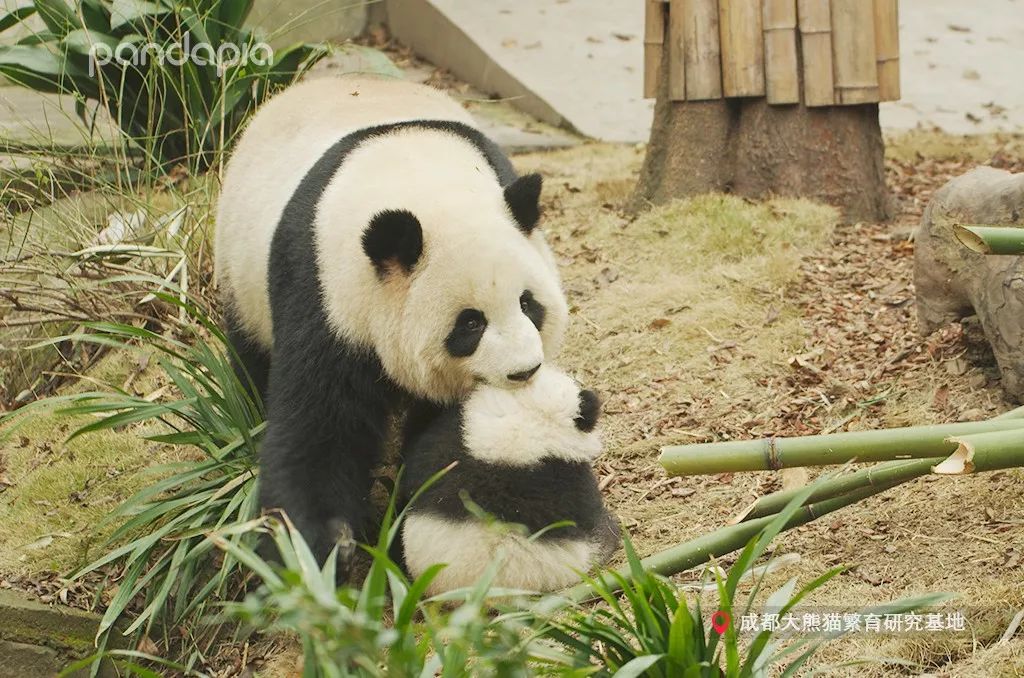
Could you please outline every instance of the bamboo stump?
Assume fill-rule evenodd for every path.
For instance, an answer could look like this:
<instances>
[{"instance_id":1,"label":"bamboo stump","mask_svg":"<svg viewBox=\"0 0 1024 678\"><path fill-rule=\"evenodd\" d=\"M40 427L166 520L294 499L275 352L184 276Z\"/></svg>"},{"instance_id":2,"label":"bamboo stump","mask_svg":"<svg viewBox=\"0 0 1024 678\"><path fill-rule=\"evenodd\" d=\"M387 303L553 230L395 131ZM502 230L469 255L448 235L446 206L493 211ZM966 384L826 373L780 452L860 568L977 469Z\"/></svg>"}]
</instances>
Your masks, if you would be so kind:
<instances>
[{"instance_id":1,"label":"bamboo stump","mask_svg":"<svg viewBox=\"0 0 1024 678\"><path fill-rule=\"evenodd\" d=\"M650 142L633 202L634 209L707 192L726 192L754 198L775 195L805 197L837 206L847 221L881 221L890 217L890 205L884 177L883 157L884 149L878 118L878 104L868 104L815 108L805 106L803 102L791 105L771 105L763 98L720 99L707 101L669 101L666 81L660 79Z\"/></svg>"},{"instance_id":2,"label":"bamboo stump","mask_svg":"<svg viewBox=\"0 0 1024 678\"><path fill-rule=\"evenodd\" d=\"M972 314L977 314L1000 370L1003 389L1009 397L1024 403L1024 256L987 256L970 251L954 237L954 225L1024 225L1024 173L1016 174L988 167L979 167L950 181L935 193L925 211L915 239L915 281L919 326L922 333L929 334L944 325Z\"/></svg>"}]
</instances>

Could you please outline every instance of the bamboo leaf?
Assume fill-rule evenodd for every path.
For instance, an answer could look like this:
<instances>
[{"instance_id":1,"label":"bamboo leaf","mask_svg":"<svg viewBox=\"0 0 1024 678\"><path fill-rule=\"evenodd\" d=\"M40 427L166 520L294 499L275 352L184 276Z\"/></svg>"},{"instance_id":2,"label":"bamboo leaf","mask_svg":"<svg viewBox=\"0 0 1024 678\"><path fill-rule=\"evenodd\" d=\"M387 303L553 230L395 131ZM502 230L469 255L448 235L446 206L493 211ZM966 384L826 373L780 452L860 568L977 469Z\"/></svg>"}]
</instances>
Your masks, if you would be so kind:
<instances>
[{"instance_id":1,"label":"bamboo leaf","mask_svg":"<svg viewBox=\"0 0 1024 678\"><path fill-rule=\"evenodd\" d=\"M133 23L140 19L147 19L168 13L170 9L156 2L151 2L147 0L113 0L110 11L111 19L110 25L111 29L117 29L127 24Z\"/></svg>"},{"instance_id":2,"label":"bamboo leaf","mask_svg":"<svg viewBox=\"0 0 1024 678\"><path fill-rule=\"evenodd\" d=\"M664 655L660 654L658 655L653 655L638 657L628 662L613 674L613 678L637 678L646 674L648 670L663 659Z\"/></svg>"},{"instance_id":3,"label":"bamboo leaf","mask_svg":"<svg viewBox=\"0 0 1024 678\"><path fill-rule=\"evenodd\" d=\"M33 5L28 5L16 8L0 18L0 32L5 31L14 26L22 22L36 13L36 7Z\"/></svg>"}]
</instances>

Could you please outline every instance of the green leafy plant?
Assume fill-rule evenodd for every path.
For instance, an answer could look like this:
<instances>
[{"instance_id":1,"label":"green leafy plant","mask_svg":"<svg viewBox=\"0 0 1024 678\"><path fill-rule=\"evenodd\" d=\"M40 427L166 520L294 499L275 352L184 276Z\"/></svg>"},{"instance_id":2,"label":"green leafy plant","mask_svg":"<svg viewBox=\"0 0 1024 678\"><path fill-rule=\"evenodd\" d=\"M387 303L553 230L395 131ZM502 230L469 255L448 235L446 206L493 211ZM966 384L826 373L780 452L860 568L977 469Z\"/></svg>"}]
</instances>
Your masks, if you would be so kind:
<instances>
[{"instance_id":1,"label":"green leafy plant","mask_svg":"<svg viewBox=\"0 0 1024 678\"><path fill-rule=\"evenodd\" d=\"M0 32L21 24L36 15L46 26L11 45L0 46L0 75L39 91L73 95L78 114L87 121L89 105L107 110L125 135L141 149L152 166L165 169L184 162L193 172L210 167L228 146L245 118L271 93L288 84L327 52L323 46L300 44L270 53L244 25L254 0L75 0L70 6L63 0L37 0L0 18ZM183 48L192 56L181 59ZM157 53L171 56L163 59L154 58Z\"/></svg>"},{"instance_id":2,"label":"green leafy plant","mask_svg":"<svg viewBox=\"0 0 1024 678\"><path fill-rule=\"evenodd\" d=\"M388 553L401 521L391 498L376 545L363 546L371 561L361 587L335 587L337 548L321 568L303 539L288 519L265 518L226 528L211 536L212 541L252 570L263 584L242 603L226 605L226 614L259 629L285 629L296 632L303 642L306 677L348 676L464 676L470 669L474 675L528 676L528 661L537 658L568 660L553 651L534 629L538 617L523 606L497 611L493 596L507 593L491 587L497 564L472 588L432 598L425 597L427 588L444 566L438 563L411 581ZM253 529L271 535L283 564L273 566L262 559L250 544L229 538Z\"/></svg>"},{"instance_id":3,"label":"green leafy plant","mask_svg":"<svg viewBox=\"0 0 1024 678\"><path fill-rule=\"evenodd\" d=\"M491 588L498 561L474 587L428 598L424 593L442 566L438 565L411 582L387 553L402 518L391 505L378 544L365 549L373 560L361 588L334 588L334 556L320 569L299 533L285 520L259 520L225 529L211 539L258 575L263 585L242 603L231 604L226 612L261 630L288 630L298 635L304 647L306 677L409 675L531 675L702 678L708 677L753 678L770 674L794 675L821 646L841 633L810 633L796 637L766 630L744 638L732 623L721 633L705 617L698 599L690 606L683 591L669 579L647 571L626 537L627 570L584 579L599 604L585 604L572 595L541 595ZM716 611L748 615L759 598L767 568L762 568L749 591L740 593L740 583L754 573L754 564L815 488L808 487L748 543L726 576L715 572ZM843 570L835 567L797 590L795 577L767 597L764 610L783 616ZM282 555L282 566L265 563L249 545L228 541L228 536L253 528L270 534ZM865 612L882 615L924 608L949 598L942 594L900 600Z\"/></svg>"},{"instance_id":4,"label":"green leafy plant","mask_svg":"<svg viewBox=\"0 0 1024 678\"><path fill-rule=\"evenodd\" d=\"M610 572L584 581L585 588L605 604L591 609L577 605L564 617L552 619L546 635L574 651L577 667L593 667L593 675L626 678L643 675L655 678L756 678L769 675L793 676L824 643L842 634L808 633L796 638L764 629L747 642L738 634L736 620L752 611L769 568L763 567L750 591L741 595L740 582L754 572L753 567L774 539L798 513L803 503L827 481L826 477L798 491L780 512L747 543L726 576L715 570L715 586L718 596L715 614L725 614L726 626L720 631L704 617L699 598L690 606L683 591L671 580L647 570L626 537L627 570ZM765 611L782 616L794 609L804 598L844 570L836 566L797 590L795 577L766 598ZM938 594L900 600L865 612L891 614L928 607L948 599L947 595Z\"/></svg>"},{"instance_id":5,"label":"green leafy plant","mask_svg":"<svg viewBox=\"0 0 1024 678\"><path fill-rule=\"evenodd\" d=\"M145 424L144 438L157 443L190 446L200 451L197 459L151 469L157 480L124 502L107 520L120 523L101 546L108 551L70 576L74 579L101 568L117 572L117 588L104 613L97 633L98 646L104 649L111 633L119 632L138 641L145 634L161 633L165 647L173 644L168 632L181 626L189 629L190 660L206 651L219 629L199 622L208 615L211 604L239 596L246 568L231 555L221 554L205 536L223 526L248 521L259 513L256 468L256 444L265 427L262 406L239 379L231 364L228 339L199 305L179 293L157 292L153 297L185 314L179 330L187 336L178 340L170 330L162 335L144 327L108 322L84 322L81 332L51 340L93 343L123 351L155 353L158 366L173 387L169 398L154 400L121 391L76 393L42 400L26 409L55 408L58 414L99 416L73 432L71 437L133 424ZM239 543L255 540L255 533L239 532L229 539ZM126 621L132 605L141 602L141 607Z\"/></svg>"}]
</instances>

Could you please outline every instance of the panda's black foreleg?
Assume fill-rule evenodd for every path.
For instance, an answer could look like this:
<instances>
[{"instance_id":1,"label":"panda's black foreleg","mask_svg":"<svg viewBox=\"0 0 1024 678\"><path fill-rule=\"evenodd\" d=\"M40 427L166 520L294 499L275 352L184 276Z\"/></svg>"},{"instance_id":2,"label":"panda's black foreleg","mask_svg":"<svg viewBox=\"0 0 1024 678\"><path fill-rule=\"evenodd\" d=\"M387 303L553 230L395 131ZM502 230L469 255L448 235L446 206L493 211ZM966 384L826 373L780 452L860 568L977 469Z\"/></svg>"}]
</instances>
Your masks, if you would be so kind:
<instances>
[{"instance_id":1,"label":"panda's black foreleg","mask_svg":"<svg viewBox=\"0 0 1024 678\"><path fill-rule=\"evenodd\" d=\"M402 427L401 448L403 459L419 438L430 426L434 421L444 410L444 406L422 398L410 398Z\"/></svg>"},{"instance_id":2,"label":"panda's black foreleg","mask_svg":"<svg viewBox=\"0 0 1024 678\"><path fill-rule=\"evenodd\" d=\"M244 331L235 317L229 306L225 314L224 324L227 338L231 345L231 352L230 357L232 366L239 381L253 396L258 396L265 405L270 369L270 354Z\"/></svg>"},{"instance_id":3,"label":"panda's black foreleg","mask_svg":"<svg viewBox=\"0 0 1024 678\"><path fill-rule=\"evenodd\" d=\"M261 503L265 509L283 509L307 542L319 562L323 563L335 545L339 546L339 579L345 576L349 558L355 550L355 543L372 532L371 469L379 460L397 398L394 387L383 377L379 362L308 325L293 332L276 332L269 387L267 432L261 452Z\"/></svg>"}]
</instances>

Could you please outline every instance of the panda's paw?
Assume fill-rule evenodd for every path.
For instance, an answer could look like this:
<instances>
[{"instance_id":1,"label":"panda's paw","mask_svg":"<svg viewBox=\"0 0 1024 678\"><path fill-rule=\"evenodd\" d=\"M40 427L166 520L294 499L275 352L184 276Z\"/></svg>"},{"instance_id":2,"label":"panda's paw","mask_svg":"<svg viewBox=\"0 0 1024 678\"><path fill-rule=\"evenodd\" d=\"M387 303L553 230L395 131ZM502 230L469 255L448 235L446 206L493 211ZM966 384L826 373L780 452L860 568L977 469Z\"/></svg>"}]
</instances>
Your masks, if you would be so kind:
<instances>
[{"instance_id":1,"label":"panda's paw","mask_svg":"<svg viewBox=\"0 0 1024 678\"><path fill-rule=\"evenodd\" d=\"M573 422L580 431L587 433L591 432L595 427L599 418L601 405L598 396L594 391L585 389L580 391L579 396L579 413Z\"/></svg>"},{"instance_id":2,"label":"panda's paw","mask_svg":"<svg viewBox=\"0 0 1024 678\"><path fill-rule=\"evenodd\" d=\"M358 545L355 532L349 522L340 518L336 518L327 521L327 536L330 541L330 548L337 548L338 553L337 558L339 565L339 570L343 570L351 562L357 550Z\"/></svg>"}]
</instances>

